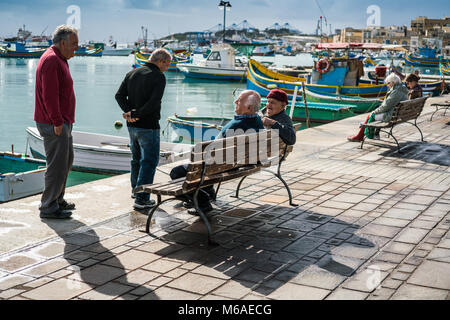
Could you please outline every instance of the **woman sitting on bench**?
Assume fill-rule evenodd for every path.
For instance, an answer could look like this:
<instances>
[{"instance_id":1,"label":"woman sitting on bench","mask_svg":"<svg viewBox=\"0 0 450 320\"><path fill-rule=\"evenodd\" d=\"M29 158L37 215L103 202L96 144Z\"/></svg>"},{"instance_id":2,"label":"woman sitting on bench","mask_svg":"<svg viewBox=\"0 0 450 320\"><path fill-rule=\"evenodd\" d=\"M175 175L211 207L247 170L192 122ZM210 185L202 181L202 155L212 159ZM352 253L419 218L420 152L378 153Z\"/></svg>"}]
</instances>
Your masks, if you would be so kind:
<instances>
[{"instance_id":1,"label":"woman sitting on bench","mask_svg":"<svg viewBox=\"0 0 450 320\"><path fill-rule=\"evenodd\" d=\"M374 129L369 128L365 128L365 124L377 121L389 122L392 118L393 112L395 106L402 101L408 100L408 89L402 85L401 79L395 74L391 73L385 80L389 90L382 104L368 116L365 122L360 124L360 129L358 133L354 136L347 137L347 140L354 142L362 142L364 138L364 135L371 139L379 140L379 130L375 131Z\"/></svg>"}]
</instances>

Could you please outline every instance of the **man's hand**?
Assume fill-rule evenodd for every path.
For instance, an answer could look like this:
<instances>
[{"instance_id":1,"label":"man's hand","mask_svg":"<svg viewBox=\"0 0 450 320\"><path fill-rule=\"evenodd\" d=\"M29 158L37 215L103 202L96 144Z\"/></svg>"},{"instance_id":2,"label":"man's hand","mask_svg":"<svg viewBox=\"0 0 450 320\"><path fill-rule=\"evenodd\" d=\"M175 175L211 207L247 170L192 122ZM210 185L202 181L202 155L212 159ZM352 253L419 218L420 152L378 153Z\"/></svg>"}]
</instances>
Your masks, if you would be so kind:
<instances>
[{"instance_id":1,"label":"man's hand","mask_svg":"<svg viewBox=\"0 0 450 320\"><path fill-rule=\"evenodd\" d=\"M60 136L62 134L63 126L64 125L59 125L61 126L54 126L54 131L56 136Z\"/></svg>"},{"instance_id":2,"label":"man's hand","mask_svg":"<svg viewBox=\"0 0 450 320\"><path fill-rule=\"evenodd\" d=\"M262 122L265 127L272 127L275 123L276 121L267 117L263 117L265 118L262 118Z\"/></svg>"},{"instance_id":3,"label":"man's hand","mask_svg":"<svg viewBox=\"0 0 450 320\"><path fill-rule=\"evenodd\" d=\"M132 123L137 121L140 119L138 118L132 118L131 115L131 110L130 112L124 113L122 114L124 115L122 115L124 119L128 122Z\"/></svg>"}]
</instances>

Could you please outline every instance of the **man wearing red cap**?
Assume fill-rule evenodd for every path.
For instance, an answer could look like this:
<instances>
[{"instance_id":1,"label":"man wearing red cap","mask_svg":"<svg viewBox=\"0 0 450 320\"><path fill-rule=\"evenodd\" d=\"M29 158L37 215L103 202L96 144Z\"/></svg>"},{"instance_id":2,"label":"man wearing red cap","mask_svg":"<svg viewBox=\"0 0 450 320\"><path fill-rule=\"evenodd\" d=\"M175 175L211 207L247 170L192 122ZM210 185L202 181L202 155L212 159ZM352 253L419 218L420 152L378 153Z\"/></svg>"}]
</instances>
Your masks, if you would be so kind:
<instances>
[{"instance_id":1,"label":"man wearing red cap","mask_svg":"<svg viewBox=\"0 0 450 320\"><path fill-rule=\"evenodd\" d=\"M295 144L296 140L296 134L293 125L292 121L285 111L285 108L288 103L288 98L287 94L283 91L279 89L274 89L270 91L267 97L267 104L263 112L265 116L262 120L263 124L266 129L270 129L279 130L279 136L286 144L291 145Z\"/></svg>"}]
</instances>

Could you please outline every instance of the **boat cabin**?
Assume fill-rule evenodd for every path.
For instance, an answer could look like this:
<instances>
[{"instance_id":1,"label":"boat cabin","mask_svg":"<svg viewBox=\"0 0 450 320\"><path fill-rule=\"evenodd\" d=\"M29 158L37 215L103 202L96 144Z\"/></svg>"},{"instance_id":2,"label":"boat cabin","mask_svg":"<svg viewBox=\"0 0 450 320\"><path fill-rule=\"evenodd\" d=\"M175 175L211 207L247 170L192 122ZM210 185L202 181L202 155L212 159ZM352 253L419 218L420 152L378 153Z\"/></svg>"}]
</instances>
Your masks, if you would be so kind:
<instances>
[{"instance_id":1,"label":"boat cabin","mask_svg":"<svg viewBox=\"0 0 450 320\"><path fill-rule=\"evenodd\" d=\"M230 45L226 44L222 44L218 45L214 45L211 50L210 54L208 55L206 59L203 63L204 66L210 67L223 68L227 68L231 69L235 67L235 51Z\"/></svg>"},{"instance_id":2,"label":"boat cabin","mask_svg":"<svg viewBox=\"0 0 450 320\"><path fill-rule=\"evenodd\" d=\"M377 44L342 43L319 43L315 49L328 50L327 58L316 61L310 77L309 83L312 84L332 86L358 86L360 78L364 75L364 64L363 60L351 55L350 50L361 49L377 49L379 45Z\"/></svg>"}]
</instances>

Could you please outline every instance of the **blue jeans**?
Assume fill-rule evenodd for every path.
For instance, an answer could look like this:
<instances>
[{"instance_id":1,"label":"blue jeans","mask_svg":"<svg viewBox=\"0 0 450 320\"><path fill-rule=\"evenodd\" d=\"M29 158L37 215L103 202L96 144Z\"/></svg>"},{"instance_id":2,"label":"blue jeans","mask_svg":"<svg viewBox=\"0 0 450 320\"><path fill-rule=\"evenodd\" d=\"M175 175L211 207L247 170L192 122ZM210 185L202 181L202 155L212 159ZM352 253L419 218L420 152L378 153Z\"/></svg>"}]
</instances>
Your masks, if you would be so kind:
<instances>
[{"instance_id":1,"label":"blue jeans","mask_svg":"<svg viewBox=\"0 0 450 320\"><path fill-rule=\"evenodd\" d=\"M153 183L154 177L159 160L160 148L160 130L138 128L128 127L130 139L130 148L132 153L131 168L131 185L133 189L137 186ZM149 193L139 193L135 195L137 200L145 201L149 200Z\"/></svg>"}]
</instances>

